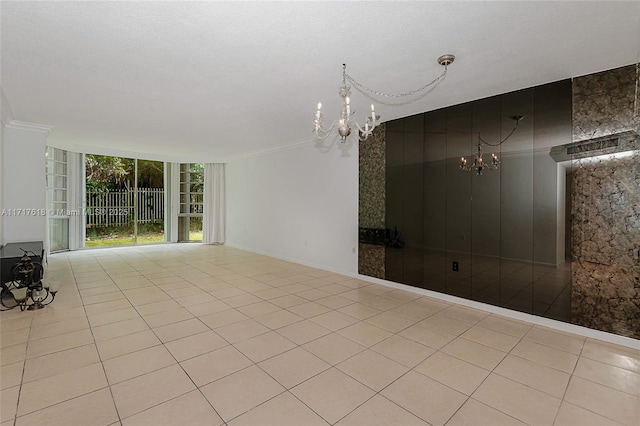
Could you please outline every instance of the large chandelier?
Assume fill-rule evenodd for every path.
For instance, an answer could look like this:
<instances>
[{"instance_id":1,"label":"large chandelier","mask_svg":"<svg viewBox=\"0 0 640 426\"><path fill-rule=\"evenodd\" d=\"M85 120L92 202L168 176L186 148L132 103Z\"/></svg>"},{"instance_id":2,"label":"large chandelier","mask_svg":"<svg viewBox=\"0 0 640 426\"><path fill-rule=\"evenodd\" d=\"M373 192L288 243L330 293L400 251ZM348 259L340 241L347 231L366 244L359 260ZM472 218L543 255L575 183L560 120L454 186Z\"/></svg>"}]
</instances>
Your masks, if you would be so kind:
<instances>
[{"instance_id":1,"label":"large chandelier","mask_svg":"<svg viewBox=\"0 0 640 426\"><path fill-rule=\"evenodd\" d=\"M357 122L354 116L355 112L351 107L351 86L371 100L387 105L396 106L411 103L421 99L434 89L446 78L447 68L454 60L455 56L451 54L441 55L436 61L445 68L442 74L432 81L415 90L398 94L387 94L376 91L358 82L346 72L346 64L343 64L343 76L342 83L338 88L338 94L341 99L341 112L340 117L332 122L329 126L325 127L321 103L318 103L314 119L314 132L319 142L334 134L336 129L341 142L345 143L355 130L358 135L359 140L366 140L380 123L380 116L376 113L374 104L371 104L371 113L366 116L362 125ZM381 100L382 99L391 99L391 101Z\"/></svg>"},{"instance_id":2,"label":"large chandelier","mask_svg":"<svg viewBox=\"0 0 640 426\"><path fill-rule=\"evenodd\" d=\"M349 135L350 136L353 126L359 131L361 141L364 140L371 135L375 127L379 124L380 116L376 114L374 104L371 104L371 114L366 117L364 127L360 126L359 124L353 117L354 112L351 111L350 97L351 97L351 88L347 83L346 64L343 64L343 80L338 89L338 93L342 101L341 115L339 119L334 121L329 128L324 128L324 115L321 110L322 104L318 103L314 121L315 134L320 139L326 139L337 127L338 134L344 143Z\"/></svg>"},{"instance_id":3,"label":"large chandelier","mask_svg":"<svg viewBox=\"0 0 640 426\"><path fill-rule=\"evenodd\" d=\"M490 143L486 141L478 133L477 153L470 164L465 157L461 157L460 165L460 169L466 172L475 171L478 175L482 175L484 171L498 170L500 163L498 156L494 153L491 153L491 158L488 162L483 159L482 149L482 145L494 146L500 146L510 138L514 133L523 117L524 116L512 116L511 119L515 121L514 127L506 137L497 143Z\"/></svg>"}]
</instances>

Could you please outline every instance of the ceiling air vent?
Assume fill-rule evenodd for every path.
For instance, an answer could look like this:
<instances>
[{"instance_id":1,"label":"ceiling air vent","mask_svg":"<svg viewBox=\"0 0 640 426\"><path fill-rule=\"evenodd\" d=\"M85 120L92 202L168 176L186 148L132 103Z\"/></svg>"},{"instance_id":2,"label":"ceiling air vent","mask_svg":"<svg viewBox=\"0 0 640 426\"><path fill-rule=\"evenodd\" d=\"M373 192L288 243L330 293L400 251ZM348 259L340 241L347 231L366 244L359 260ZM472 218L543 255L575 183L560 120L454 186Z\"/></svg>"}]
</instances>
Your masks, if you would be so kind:
<instances>
[{"instance_id":1,"label":"ceiling air vent","mask_svg":"<svg viewBox=\"0 0 640 426\"><path fill-rule=\"evenodd\" d=\"M619 137L614 137L612 138L608 138L603 140L593 141L592 142L586 141L580 144L567 147L566 154L571 155L609 148L619 147Z\"/></svg>"},{"instance_id":2,"label":"ceiling air vent","mask_svg":"<svg viewBox=\"0 0 640 426\"><path fill-rule=\"evenodd\" d=\"M637 133L633 131L626 131L618 133L591 139L553 147L550 151L550 156L557 162L561 162L602 155L610 154L632 150L636 150L640 148L640 140Z\"/></svg>"}]
</instances>

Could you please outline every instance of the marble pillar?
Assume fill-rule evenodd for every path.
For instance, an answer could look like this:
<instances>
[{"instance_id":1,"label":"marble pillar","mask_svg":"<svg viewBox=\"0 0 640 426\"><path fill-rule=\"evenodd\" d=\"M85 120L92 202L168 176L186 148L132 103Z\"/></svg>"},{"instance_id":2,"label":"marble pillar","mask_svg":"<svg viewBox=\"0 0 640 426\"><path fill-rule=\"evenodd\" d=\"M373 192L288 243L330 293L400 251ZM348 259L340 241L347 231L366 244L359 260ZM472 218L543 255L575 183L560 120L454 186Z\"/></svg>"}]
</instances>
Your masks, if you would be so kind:
<instances>
[{"instance_id":1,"label":"marble pillar","mask_svg":"<svg viewBox=\"0 0 640 426\"><path fill-rule=\"evenodd\" d=\"M572 162L571 209L572 276L571 323L634 338L640 338L640 140L638 136L638 120L633 111L637 108L635 89L637 70L635 65L573 79L573 111L574 141L595 141L599 143L609 139L616 141L604 150L576 155Z\"/></svg>"},{"instance_id":2,"label":"marble pillar","mask_svg":"<svg viewBox=\"0 0 640 426\"><path fill-rule=\"evenodd\" d=\"M358 270L360 274L385 279L385 245L379 243L375 244L372 239L364 237L365 234L370 235L375 232L379 233L384 231L385 225L385 193L386 135L385 124L383 123L375 129L372 135L367 140L359 142L359 227L361 236L359 246L359 263Z\"/></svg>"}]
</instances>

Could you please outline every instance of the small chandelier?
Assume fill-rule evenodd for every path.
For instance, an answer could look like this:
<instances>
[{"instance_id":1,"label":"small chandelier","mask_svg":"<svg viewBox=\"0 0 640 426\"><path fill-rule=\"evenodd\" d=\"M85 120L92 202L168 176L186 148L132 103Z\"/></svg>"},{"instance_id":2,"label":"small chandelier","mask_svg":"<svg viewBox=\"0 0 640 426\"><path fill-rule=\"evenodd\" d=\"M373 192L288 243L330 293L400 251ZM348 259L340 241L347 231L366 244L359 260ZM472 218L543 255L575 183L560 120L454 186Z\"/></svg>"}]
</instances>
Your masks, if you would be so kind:
<instances>
[{"instance_id":1,"label":"small chandelier","mask_svg":"<svg viewBox=\"0 0 640 426\"><path fill-rule=\"evenodd\" d=\"M524 116L513 116L511 117L515 122L514 127L506 137L497 143L493 144L487 142L478 134L477 152L472 162L470 164L465 157L461 157L460 165L459 168L466 172L476 171L477 175L482 175L484 170L495 170L499 169L500 161L498 157L495 153L491 153L491 161L484 161L482 151L482 145L484 144L490 146L500 146L510 138L514 133L523 117Z\"/></svg>"},{"instance_id":2,"label":"small chandelier","mask_svg":"<svg viewBox=\"0 0 640 426\"><path fill-rule=\"evenodd\" d=\"M441 83L446 76L447 68L454 60L455 56L450 53L439 57L437 62L445 68L440 76L416 90L399 94L387 94L375 91L359 83L346 72L346 64L343 64L343 78L342 83L338 88L338 94L341 99L341 111L340 118L333 121L329 127L324 126L324 115L322 111L322 104L318 103L314 119L314 133L319 141L327 139L336 128L342 144L346 143L353 130L357 130L359 140L366 140L380 123L380 115L376 115L375 106L371 103L371 113L366 117L363 125L359 124L354 117L355 111L351 111L351 87L348 83L352 84L355 89L370 99L386 105L397 106L414 102L422 98ZM381 101L376 98L401 99L400 101L390 102ZM407 101L401 100L407 97L413 97Z\"/></svg>"},{"instance_id":3,"label":"small chandelier","mask_svg":"<svg viewBox=\"0 0 640 426\"><path fill-rule=\"evenodd\" d=\"M500 161L496 154L492 153L490 162L484 162L482 155L482 143L478 141L477 149L477 153L470 165L465 157L461 157L460 169L466 172L471 172L469 171L475 170L478 175L482 175L484 170L497 170L499 167Z\"/></svg>"}]
</instances>

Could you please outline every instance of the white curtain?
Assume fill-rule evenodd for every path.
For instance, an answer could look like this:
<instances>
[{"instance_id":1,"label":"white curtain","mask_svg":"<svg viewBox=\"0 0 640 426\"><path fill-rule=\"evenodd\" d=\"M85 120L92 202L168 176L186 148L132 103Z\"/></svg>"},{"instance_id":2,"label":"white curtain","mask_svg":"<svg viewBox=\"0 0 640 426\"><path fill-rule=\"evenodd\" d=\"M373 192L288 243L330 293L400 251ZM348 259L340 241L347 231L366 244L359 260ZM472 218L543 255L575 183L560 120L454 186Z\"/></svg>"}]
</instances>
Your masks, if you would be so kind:
<instances>
[{"instance_id":1,"label":"white curtain","mask_svg":"<svg viewBox=\"0 0 640 426\"><path fill-rule=\"evenodd\" d=\"M225 179L225 173L224 164L220 163L205 163L204 183L203 230L203 243L208 244L224 244L225 240L226 220Z\"/></svg>"}]
</instances>

